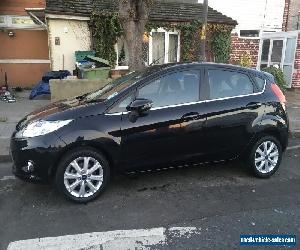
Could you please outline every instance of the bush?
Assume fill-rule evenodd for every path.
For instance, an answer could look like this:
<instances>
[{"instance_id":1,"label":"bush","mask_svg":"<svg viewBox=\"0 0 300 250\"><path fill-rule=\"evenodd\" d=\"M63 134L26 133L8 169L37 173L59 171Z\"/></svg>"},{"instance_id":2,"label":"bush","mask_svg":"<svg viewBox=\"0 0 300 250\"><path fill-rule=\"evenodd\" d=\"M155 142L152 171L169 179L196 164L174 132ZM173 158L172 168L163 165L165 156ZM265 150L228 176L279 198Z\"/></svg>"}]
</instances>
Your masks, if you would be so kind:
<instances>
[{"instance_id":1,"label":"bush","mask_svg":"<svg viewBox=\"0 0 300 250\"><path fill-rule=\"evenodd\" d=\"M273 75L275 79L276 84L277 84L282 91L285 92L287 86L286 81L285 81L283 72L280 68L272 67L266 67L268 68L264 68L261 70L269 73Z\"/></svg>"},{"instance_id":2,"label":"bush","mask_svg":"<svg viewBox=\"0 0 300 250\"><path fill-rule=\"evenodd\" d=\"M253 62L250 54L246 52L242 54L239 59L238 64L243 67L247 67L250 68L252 66Z\"/></svg>"},{"instance_id":3,"label":"bush","mask_svg":"<svg viewBox=\"0 0 300 250\"><path fill-rule=\"evenodd\" d=\"M212 35L211 40L211 48L214 55L215 61L217 63L228 63L228 62L230 58L231 35L231 33L226 31L222 31L218 32L214 32Z\"/></svg>"}]
</instances>

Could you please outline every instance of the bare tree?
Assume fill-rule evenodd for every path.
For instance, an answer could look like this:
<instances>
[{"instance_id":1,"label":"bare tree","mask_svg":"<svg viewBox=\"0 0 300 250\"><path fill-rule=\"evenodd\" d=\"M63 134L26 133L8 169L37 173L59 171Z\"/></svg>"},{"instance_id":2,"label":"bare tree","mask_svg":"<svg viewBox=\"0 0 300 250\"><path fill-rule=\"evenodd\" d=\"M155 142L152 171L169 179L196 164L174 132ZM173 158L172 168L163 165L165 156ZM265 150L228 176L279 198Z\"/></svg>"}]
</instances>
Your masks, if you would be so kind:
<instances>
[{"instance_id":1,"label":"bare tree","mask_svg":"<svg viewBox=\"0 0 300 250\"><path fill-rule=\"evenodd\" d=\"M142 48L143 39L143 35L145 31L145 25L147 24L149 17L149 12L150 6L153 0L119 0L119 16L121 24L124 30L124 38L127 43L128 48L129 60L129 70L140 70L145 67L142 58L143 49Z\"/></svg>"}]
</instances>

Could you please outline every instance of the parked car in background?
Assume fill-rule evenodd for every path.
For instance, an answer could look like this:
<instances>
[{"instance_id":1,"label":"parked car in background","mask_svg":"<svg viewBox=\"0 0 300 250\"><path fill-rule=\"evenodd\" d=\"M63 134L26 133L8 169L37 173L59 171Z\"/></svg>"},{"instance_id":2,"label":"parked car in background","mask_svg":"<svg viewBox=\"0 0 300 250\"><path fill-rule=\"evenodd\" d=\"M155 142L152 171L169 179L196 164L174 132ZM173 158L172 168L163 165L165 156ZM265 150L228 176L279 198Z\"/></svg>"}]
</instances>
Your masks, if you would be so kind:
<instances>
[{"instance_id":1,"label":"parked car in background","mask_svg":"<svg viewBox=\"0 0 300 250\"><path fill-rule=\"evenodd\" d=\"M180 63L149 67L141 72L133 72L116 80L99 90L73 99L54 103L27 116L19 122L11 139L11 152L14 163L13 172L22 179L33 181L53 181L60 192L70 199L77 202L88 202L95 198L104 190L113 174L119 172L128 172L145 169L155 169L164 166L222 161L242 158L257 177L267 178L274 174L278 169L288 141L288 120L285 108L285 98L270 74L250 69L235 66L206 63Z\"/></svg>"}]
</instances>

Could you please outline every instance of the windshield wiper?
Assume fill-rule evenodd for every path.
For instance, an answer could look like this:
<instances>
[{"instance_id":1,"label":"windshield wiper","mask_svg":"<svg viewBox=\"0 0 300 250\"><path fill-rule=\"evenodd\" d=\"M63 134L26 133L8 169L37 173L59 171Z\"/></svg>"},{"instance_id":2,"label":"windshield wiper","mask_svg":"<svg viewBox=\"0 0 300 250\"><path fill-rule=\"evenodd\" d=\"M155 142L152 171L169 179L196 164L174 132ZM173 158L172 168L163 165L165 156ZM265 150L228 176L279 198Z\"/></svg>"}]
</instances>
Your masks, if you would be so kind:
<instances>
[{"instance_id":1,"label":"windshield wiper","mask_svg":"<svg viewBox=\"0 0 300 250\"><path fill-rule=\"evenodd\" d=\"M77 100L82 101L84 98L85 100L85 97L90 93L87 93L76 97Z\"/></svg>"}]
</instances>

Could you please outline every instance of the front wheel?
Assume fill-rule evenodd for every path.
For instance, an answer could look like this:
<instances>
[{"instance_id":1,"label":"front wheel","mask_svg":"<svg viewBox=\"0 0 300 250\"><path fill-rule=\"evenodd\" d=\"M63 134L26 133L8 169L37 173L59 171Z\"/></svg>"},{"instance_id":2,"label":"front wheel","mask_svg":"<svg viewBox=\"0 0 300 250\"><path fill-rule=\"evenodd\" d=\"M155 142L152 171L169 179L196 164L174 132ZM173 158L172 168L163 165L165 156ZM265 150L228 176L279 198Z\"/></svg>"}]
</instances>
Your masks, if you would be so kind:
<instances>
[{"instance_id":1,"label":"front wheel","mask_svg":"<svg viewBox=\"0 0 300 250\"><path fill-rule=\"evenodd\" d=\"M62 159L58 167L55 180L57 189L62 193L68 198L76 202L81 203L85 203L90 201L96 198L104 189L107 185L109 180L110 175L109 166L107 161L104 156L98 152L90 148L81 148L70 152Z\"/></svg>"},{"instance_id":2,"label":"front wheel","mask_svg":"<svg viewBox=\"0 0 300 250\"><path fill-rule=\"evenodd\" d=\"M282 157L282 148L280 143L275 137L271 136L265 136L256 142L251 151L248 161L248 163L254 174L258 177L263 178L267 178L273 175L278 169L280 165Z\"/></svg>"}]
</instances>

